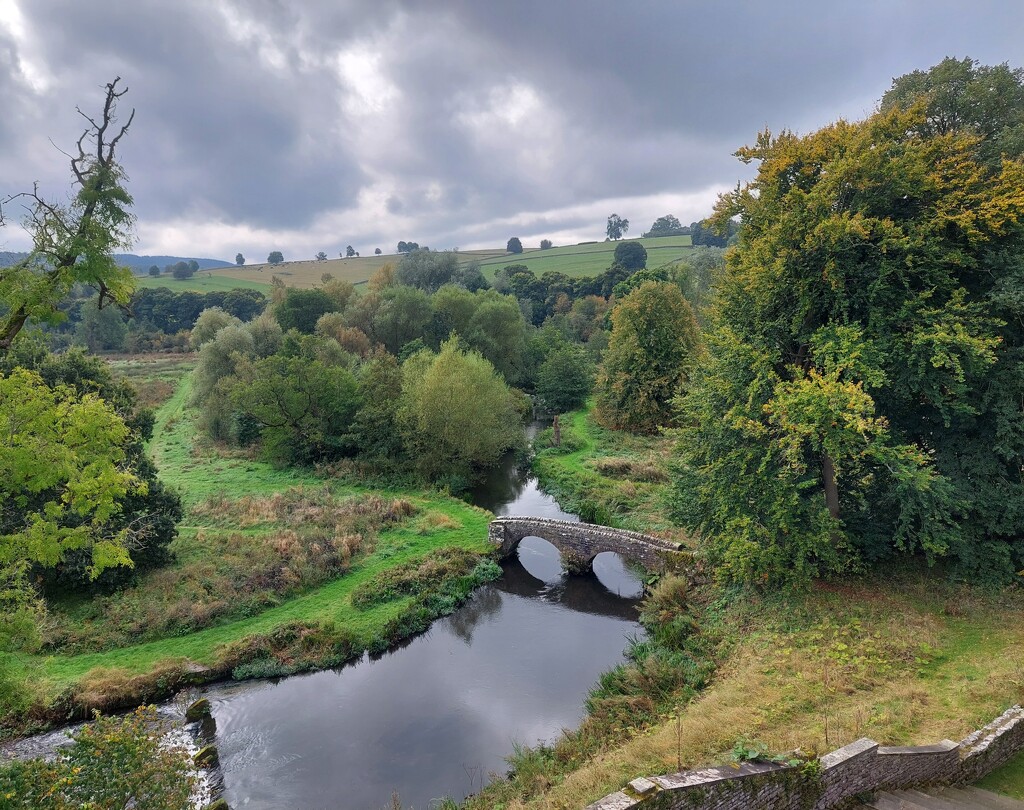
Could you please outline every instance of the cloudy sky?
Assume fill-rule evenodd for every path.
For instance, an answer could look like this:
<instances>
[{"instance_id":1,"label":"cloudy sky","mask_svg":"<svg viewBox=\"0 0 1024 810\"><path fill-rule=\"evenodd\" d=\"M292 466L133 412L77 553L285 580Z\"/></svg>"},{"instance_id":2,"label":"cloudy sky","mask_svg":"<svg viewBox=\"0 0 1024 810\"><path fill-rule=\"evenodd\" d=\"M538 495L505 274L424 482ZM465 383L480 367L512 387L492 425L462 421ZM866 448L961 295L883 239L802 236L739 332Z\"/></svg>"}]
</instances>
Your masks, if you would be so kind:
<instances>
[{"instance_id":1,"label":"cloudy sky","mask_svg":"<svg viewBox=\"0 0 1024 810\"><path fill-rule=\"evenodd\" d=\"M435 248L499 246L515 234L529 247L546 237L558 244L601 238L608 213L629 217L636 235L662 214L673 213L685 223L708 214L716 194L746 176L731 153L765 127L808 131L838 118L868 115L896 75L933 65L947 55L1024 66L1024 5L1014 0L736 0L607 2L596 0L0 0L0 195L26 189L38 180L44 193L57 198L70 192L68 165L56 148L72 149L81 127L74 110L98 111L104 84L119 75L129 88L121 112L138 111L120 154L136 201L138 253L233 258L237 250L256 261L277 248L289 259L310 258L321 249L334 256L349 243L365 254L409 239ZM0 250L25 249L26 238L16 222L0 232Z\"/></svg>"}]
</instances>

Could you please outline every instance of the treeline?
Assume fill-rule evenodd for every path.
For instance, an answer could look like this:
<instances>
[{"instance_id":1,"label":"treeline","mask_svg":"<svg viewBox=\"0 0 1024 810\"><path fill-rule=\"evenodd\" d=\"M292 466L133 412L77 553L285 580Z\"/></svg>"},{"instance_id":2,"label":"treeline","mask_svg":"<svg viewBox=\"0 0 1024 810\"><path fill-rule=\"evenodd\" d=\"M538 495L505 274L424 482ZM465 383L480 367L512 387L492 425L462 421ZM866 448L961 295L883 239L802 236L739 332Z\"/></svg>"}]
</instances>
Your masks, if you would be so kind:
<instances>
[{"instance_id":1,"label":"treeline","mask_svg":"<svg viewBox=\"0 0 1024 810\"><path fill-rule=\"evenodd\" d=\"M522 440L521 423L534 401L557 412L582 405L598 383L602 409L613 423L652 427L657 409L664 407L698 338L696 324L684 288L701 303L722 255L709 250L692 266L644 271L645 257L620 244L622 260L597 279L574 280L568 286L548 273L540 279L516 267L504 269L492 289L476 265L460 265L454 254L416 250L378 272L360 296L349 283L325 276L321 287L305 290L275 285L270 307L247 323L218 307L203 310L191 333L192 345L200 351L192 395L208 437L242 447L259 443L265 455L280 464L326 464L349 458L370 462L376 471L410 471L460 490ZM640 366L635 381L625 381L631 368ZM658 335L655 348L647 333L654 328ZM679 351L666 350L665 342L676 342ZM621 314L608 316L622 300ZM601 367L606 349L611 361Z\"/></svg>"},{"instance_id":2,"label":"treeline","mask_svg":"<svg viewBox=\"0 0 1024 810\"><path fill-rule=\"evenodd\" d=\"M156 288L137 291L129 303L123 306L107 305L100 307L88 287L78 286L59 307L61 315L59 322L41 326L51 349L60 350L76 343L92 352L111 351L137 352L166 350L189 351L189 332L204 309L217 307L242 320L250 320L266 308L268 298L260 291L243 289L202 293L189 291L176 292L167 288Z\"/></svg>"}]
</instances>

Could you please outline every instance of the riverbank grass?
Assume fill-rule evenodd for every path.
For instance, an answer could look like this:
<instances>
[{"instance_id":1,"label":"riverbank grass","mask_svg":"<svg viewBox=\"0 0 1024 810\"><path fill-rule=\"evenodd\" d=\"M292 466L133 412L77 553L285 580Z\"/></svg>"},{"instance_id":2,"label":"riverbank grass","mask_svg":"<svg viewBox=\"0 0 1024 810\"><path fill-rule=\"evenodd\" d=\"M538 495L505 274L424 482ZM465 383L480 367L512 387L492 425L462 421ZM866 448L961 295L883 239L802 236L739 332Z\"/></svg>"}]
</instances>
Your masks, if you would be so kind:
<instances>
[{"instance_id":1,"label":"riverbank grass","mask_svg":"<svg viewBox=\"0 0 1024 810\"><path fill-rule=\"evenodd\" d=\"M672 443L665 435L639 436L607 430L596 423L592 403L585 409L561 416L561 446L552 446L553 434L549 428L538 437L534 468L542 487L557 498L563 509L580 514L582 520L653 534L678 541L686 541L683 533L673 525L668 513L668 463Z\"/></svg>"},{"instance_id":2,"label":"riverbank grass","mask_svg":"<svg viewBox=\"0 0 1024 810\"><path fill-rule=\"evenodd\" d=\"M53 607L55 629L51 654L12 657L14 677L33 680L36 696L49 701L69 689L118 692L128 679L182 669L220 668L252 639L271 638L289 628L308 641L315 627L328 627L337 648L353 652L376 647L410 624L410 611L422 622L424 610L413 593L360 609L351 604L352 593L396 567L417 565L441 549L456 550L478 557L488 553L487 528L491 513L440 493L371 486L323 476L308 470L278 469L257 459L202 444L198 439L194 413L188 406L190 379L182 372L175 391L158 409L150 449L163 481L181 493L186 514L172 547L176 559L170 566L144 575L130 589L108 596L60 600ZM318 581L323 556L330 553L336 565L332 581ZM323 537L301 536L320 519ZM264 563L267 581L252 582ZM460 599L469 594L468 579L457 591ZM182 609L179 622L166 613ZM286 667L292 650L280 655Z\"/></svg>"},{"instance_id":3,"label":"riverbank grass","mask_svg":"<svg viewBox=\"0 0 1024 810\"><path fill-rule=\"evenodd\" d=\"M906 572L896 577L840 586L822 585L809 593L760 595L749 591L724 592L710 587L694 598L704 600L699 612L700 631L710 643L716 670L709 686L690 702L680 695L679 705L641 732L607 736L602 750L580 762L572 757L571 740L555 745L553 755L526 757L533 769L531 781L542 789L498 783L468 805L474 809L501 805L507 810L578 808L620 788L636 777L729 762L736 744L778 753L799 749L819 755L866 736L889 745L930 744L945 738L959 739L1024 698L1024 597L1019 594L994 594L942 582L929 572ZM1024 795L1024 757L1019 757L986 781L984 786L1012 795Z\"/></svg>"}]
</instances>

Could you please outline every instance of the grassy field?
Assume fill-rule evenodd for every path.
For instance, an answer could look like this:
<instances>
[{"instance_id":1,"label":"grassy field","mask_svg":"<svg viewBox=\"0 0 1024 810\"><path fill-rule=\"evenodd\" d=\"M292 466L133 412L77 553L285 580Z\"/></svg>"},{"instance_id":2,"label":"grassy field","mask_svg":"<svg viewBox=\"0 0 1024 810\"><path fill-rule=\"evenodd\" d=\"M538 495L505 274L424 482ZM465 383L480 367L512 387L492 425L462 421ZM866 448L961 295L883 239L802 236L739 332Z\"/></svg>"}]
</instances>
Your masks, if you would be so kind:
<instances>
[{"instance_id":1,"label":"grassy field","mask_svg":"<svg viewBox=\"0 0 1024 810\"><path fill-rule=\"evenodd\" d=\"M251 616L219 622L200 631L102 651L21 659L17 663L29 677L37 680L49 697L77 681L101 681L113 672L121 679L154 671L166 663L185 659L199 665L213 665L226 645L294 623L333 623L363 647L373 642L382 629L404 611L412 599L404 598L359 610L351 604L350 597L357 588L388 569L412 562L441 547L466 549L475 553L488 552L487 529L490 513L453 498L427 492L377 490L318 477L311 472L277 469L251 458L229 456L198 444L193 412L187 406L190 387L186 364L179 369L180 381L172 396L159 408L151 451L164 481L182 492L186 513L177 542L178 565L203 552L204 538L225 528L208 503L250 501L259 507L259 499L300 487L341 500L366 498L399 499L410 505L414 516L380 530L367 553L353 557L345 576ZM127 367L135 378L145 378L144 360ZM153 375L158 379L171 373L154 358ZM270 538L278 527L261 525L253 530Z\"/></svg>"},{"instance_id":2,"label":"grassy field","mask_svg":"<svg viewBox=\"0 0 1024 810\"><path fill-rule=\"evenodd\" d=\"M580 767L566 772L557 761L572 755L556 746L553 754L541 758L532 779L550 787L511 799L502 794L505 810L578 808L620 788L635 777L728 762L737 742L779 753L800 749L821 754L865 736L886 744L929 744L945 738L957 740L1024 698L1021 670L1024 651L1024 606L1020 594L988 594L945 583L929 572L906 572L892 578L820 586L805 594L717 593L698 610L702 632L716 642L716 673L709 688L642 734L615 741ZM1019 797L1024 789L1024 758L1020 757L984 782L985 787ZM496 791L475 807L494 806Z\"/></svg>"},{"instance_id":3,"label":"grassy field","mask_svg":"<svg viewBox=\"0 0 1024 810\"><path fill-rule=\"evenodd\" d=\"M179 280L165 274L159 277L143 276L136 277L137 288L143 289L165 287L176 292L193 291L203 293L215 291L227 291L238 288L255 289L267 293L271 288L269 275L264 279L234 278L223 275L220 271L202 270L190 279Z\"/></svg>"},{"instance_id":4,"label":"grassy field","mask_svg":"<svg viewBox=\"0 0 1024 810\"><path fill-rule=\"evenodd\" d=\"M324 261L287 261L276 265L253 264L200 271L193 279L178 281L167 275L158 277L140 276L138 282L140 287L166 287L176 290L193 290L202 292L240 287L269 290L272 276L278 276L287 286L310 288L321 284L324 272L357 285L366 281L383 265L400 261L401 255L390 254L346 259L335 258ZM587 244L556 247L547 250L529 249L520 254L510 254L500 248L458 252L459 262L479 261L486 277L492 278L497 270L510 264L524 264L539 276L548 271L560 272L573 277L592 277L604 272L611 265L616 242L596 242ZM648 267L655 268L674 263L682 259L692 250L689 237L661 237L639 240L648 251Z\"/></svg>"},{"instance_id":5,"label":"grassy field","mask_svg":"<svg viewBox=\"0 0 1024 810\"><path fill-rule=\"evenodd\" d=\"M521 264L526 266L538 276L546 272L560 272L572 277L580 278L597 276L609 268L612 263L616 244L612 242L598 242L581 245L555 247L547 250L531 249L519 254L504 254L487 259L480 259L481 267L486 277L492 278L497 270L510 264ZM647 266L652 269L678 262L691 251L690 237L663 237L638 240L648 252Z\"/></svg>"}]
</instances>

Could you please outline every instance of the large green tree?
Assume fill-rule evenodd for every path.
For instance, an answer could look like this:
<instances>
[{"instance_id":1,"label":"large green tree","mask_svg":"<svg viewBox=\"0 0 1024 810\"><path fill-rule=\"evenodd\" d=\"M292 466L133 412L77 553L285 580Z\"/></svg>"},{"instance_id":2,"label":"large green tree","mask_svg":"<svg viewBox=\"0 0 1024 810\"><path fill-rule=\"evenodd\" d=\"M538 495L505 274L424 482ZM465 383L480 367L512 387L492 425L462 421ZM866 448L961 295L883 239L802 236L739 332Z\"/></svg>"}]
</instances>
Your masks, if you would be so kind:
<instances>
[{"instance_id":1,"label":"large green tree","mask_svg":"<svg viewBox=\"0 0 1024 810\"><path fill-rule=\"evenodd\" d=\"M988 161L977 131L931 131L921 104L907 111L897 105L860 123L840 122L805 137L764 133L738 157L758 164L757 179L721 199L715 217L720 229L738 215L741 235L720 280L707 361L701 364L683 399L676 495L679 514L686 526L699 532L727 576L758 581L845 571L898 550L953 555L964 568L1004 577L1021 566L1024 534L1024 367L1023 163L1011 160L995 166Z\"/></svg>"},{"instance_id":2,"label":"large green tree","mask_svg":"<svg viewBox=\"0 0 1024 810\"><path fill-rule=\"evenodd\" d=\"M82 114L88 124L79 139L70 162L76 190L70 202L63 204L44 199L37 189L4 199L4 208L15 202L27 205L26 226L34 245L23 260L0 270L0 302L4 303L0 317L0 356L9 351L16 336L30 319L52 323L63 318L59 306L77 283L96 289L98 307L127 305L135 284L130 269L117 266L112 252L131 247L134 217L129 210L133 200L124 186L125 174L116 157L116 149L132 123L134 110L125 124L117 126L116 105L127 91L118 89L120 77L107 84L102 114L95 118ZM0 210L0 225L5 221Z\"/></svg>"},{"instance_id":3,"label":"large green tree","mask_svg":"<svg viewBox=\"0 0 1024 810\"><path fill-rule=\"evenodd\" d=\"M595 391L597 420L609 427L637 432L651 432L671 421L671 401L677 395L700 344L700 335L691 309L677 285L649 280L623 298L611 313L612 329L609 345L598 375Z\"/></svg>"},{"instance_id":4,"label":"large green tree","mask_svg":"<svg viewBox=\"0 0 1024 810\"><path fill-rule=\"evenodd\" d=\"M521 442L521 422L512 393L490 363L475 351L462 351L454 339L445 343L437 356L425 350L409 358L402 367L402 390L398 418L405 443L421 472L430 477L456 476L467 482L480 470L494 464L503 452Z\"/></svg>"}]
</instances>

